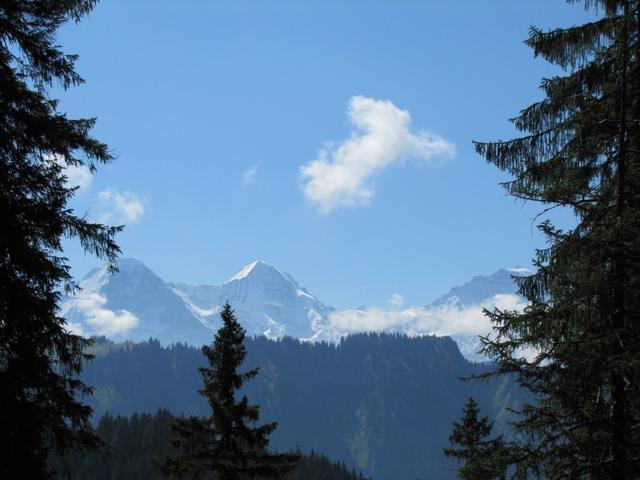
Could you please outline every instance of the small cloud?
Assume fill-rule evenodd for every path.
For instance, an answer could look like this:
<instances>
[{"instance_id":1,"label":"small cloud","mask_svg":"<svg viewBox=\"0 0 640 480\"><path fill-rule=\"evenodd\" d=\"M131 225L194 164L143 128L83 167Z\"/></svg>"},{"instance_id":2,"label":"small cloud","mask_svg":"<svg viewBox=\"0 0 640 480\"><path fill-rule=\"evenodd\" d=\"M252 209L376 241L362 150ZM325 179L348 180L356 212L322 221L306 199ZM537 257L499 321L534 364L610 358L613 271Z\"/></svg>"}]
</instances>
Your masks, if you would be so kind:
<instances>
[{"instance_id":1,"label":"small cloud","mask_svg":"<svg viewBox=\"0 0 640 480\"><path fill-rule=\"evenodd\" d=\"M134 223L138 221L145 211L144 203L140 196L134 193L127 191L120 193L120 192L108 189L101 191L98 195L99 200L104 211L99 218L100 222L113 224L118 223Z\"/></svg>"},{"instance_id":2,"label":"small cloud","mask_svg":"<svg viewBox=\"0 0 640 480\"><path fill-rule=\"evenodd\" d=\"M76 335L87 337L89 336L81 324L76 322L71 322L67 321L66 324L68 331Z\"/></svg>"},{"instance_id":3,"label":"small cloud","mask_svg":"<svg viewBox=\"0 0 640 480\"><path fill-rule=\"evenodd\" d=\"M440 136L424 130L414 131L410 130L411 118L408 112L400 109L388 100L379 100L356 95L349 100L347 113L350 121L355 127L350 138L336 145L330 145L322 149L314 160L301 167L301 176L305 196L318 207L319 211L326 214L339 207L368 206L374 195L374 188L371 182L372 177L392 164L401 163L409 158L428 162L437 157L452 157L455 153L455 146Z\"/></svg>"},{"instance_id":4,"label":"small cloud","mask_svg":"<svg viewBox=\"0 0 640 480\"><path fill-rule=\"evenodd\" d=\"M86 190L92 182L93 176L90 171L89 168L84 165L70 165L66 167L65 174L67 178L67 184L71 187L78 187L78 190L81 191Z\"/></svg>"},{"instance_id":5,"label":"small cloud","mask_svg":"<svg viewBox=\"0 0 640 480\"><path fill-rule=\"evenodd\" d=\"M87 189L90 185L93 179L93 176L90 170L86 165L80 164L69 164L62 155L54 154L44 155L44 160L54 162L63 168L63 174L66 178L66 184L67 188L76 188L77 186L79 192Z\"/></svg>"},{"instance_id":6,"label":"small cloud","mask_svg":"<svg viewBox=\"0 0 640 480\"><path fill-rule=\"evenodd\" d=\"M248 185L254 182L257 174L260 163L257 163L251 167L243 172L242 181L243 185Z\"/></svg>"},{"instance_id":7,"label":"small cloud","mask_svg":"<svg viewBox=\"0 0 640 480\"><path fill-rule=\"evenodd\" d=\"M403 306L404 302L403 296L397 293L394 293L388 301L391 304L399 307L399 306Z\"/></svg>"},{"instance_id":8,"label":"small cloud","mask_svg":"<svg viewBox=\"0 0 640 480\"><path fill-rule=\"evenodd\" d=\"M77 298L76 303L77 308L86 317L86 324L90 327L92 335L114 335L125 332L138 325L138 319L134 314L126 310L121 310L113 311L106 308L107 298L99 293L93 292L92 293L82 294ZM86 333L82 327L77 323L68 324L71 330L80 333Z\"/></svg>"}]
</instances>

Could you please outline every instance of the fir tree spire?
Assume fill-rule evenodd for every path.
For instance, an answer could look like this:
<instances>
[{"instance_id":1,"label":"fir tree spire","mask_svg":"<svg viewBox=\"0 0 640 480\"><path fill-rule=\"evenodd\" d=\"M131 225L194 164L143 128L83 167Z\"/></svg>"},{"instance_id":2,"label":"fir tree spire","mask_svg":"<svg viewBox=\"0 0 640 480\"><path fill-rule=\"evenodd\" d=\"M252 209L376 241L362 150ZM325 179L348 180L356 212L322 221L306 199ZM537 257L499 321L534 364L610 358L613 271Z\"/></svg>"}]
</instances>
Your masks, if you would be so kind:
<instances>
[{"instance_id":1,"label":"fir tree spire","mask_svg":"<svg viewBox=\"0 0 640 480\"><path fill-rule=\"evenodd\" d=\"M237 321L233 311L227 302L220 315L223 324L216 334L213 346L204 346L202 350L209 363L209 367L200 367L205 386L199 392L207 399L212 411L211 417L205 419L194 417L180 419L174 424L175 444L182 455L168 459L164 465L164 472L181 475L186 474L194 478L206 478L214 471L220 480L235 480L276 477L294 469L299 454L274 454L267 451L269 435L275 430L277 423L273 422L255 426L259 418L259 406L250 404L246 396L237 399L237 392L247 380L253 379L258 373L258 368L241 373L237 372L247 355L244 343L245 331Z\"/></svg>"},{"instance_id":2,"label":"fir tree spire","mask_svg":"<svg viewBox=\"0 0 640 480\"><path fill-rule=\"evenodd\" d=\"M486 438L491 434L493 424L485 417L479 418L479 407L471 396L465 405L460 423L455 422L449 439L450 447L444 449L445 456L455 458L460 462L464 462L458 470L458 477L464 480L501 480L506 478L507 452L502 435L490 440Z\"/></svg>"}]
</instances>

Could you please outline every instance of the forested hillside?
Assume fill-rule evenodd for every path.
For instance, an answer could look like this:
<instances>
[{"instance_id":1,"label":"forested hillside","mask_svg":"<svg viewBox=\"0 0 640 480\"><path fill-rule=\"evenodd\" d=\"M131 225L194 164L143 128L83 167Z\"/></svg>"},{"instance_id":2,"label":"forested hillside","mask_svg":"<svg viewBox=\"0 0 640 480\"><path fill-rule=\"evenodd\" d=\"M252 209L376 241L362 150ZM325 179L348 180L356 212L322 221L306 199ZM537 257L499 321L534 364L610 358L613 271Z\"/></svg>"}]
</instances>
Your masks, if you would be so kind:
<instances>
[{"instance_id":1,"label":"forested hillside","mask_svg":"<svg viewBox=\"0 0 640 480\"><path fill-rule=\"evenodd\" d=\"M247 339L247 368L260 366L260 374L244 389L250 400L260 405L261 420L280 422L271 439L271 447L281 451L298 447L304 452L314 450L362 471L378 480L393 480L401 478L454 478L452 464L442 456L442 447L447 443L452 421L457 418L464 403L471 394L477 399L482 411L500 422L505 420L505 407L518 399L518 393L507 379L491 383L465 383L459 378L486 371L487 365L470 363L462 357L454 342L446 337L411 338L394 335L363 334L350 337L337 346L325 344L308 344L289 339L275 342L262 338ZM178 344L165 349L156 340L138 344L112 344L103 341L94 346L95 360L85 366L83 379L96 388L92 398L96 419L108 412L117 415L131 415L137 412L154 412L160 408L168 408L173 414L206 415L208 411L204 399L196 393L203 382L197 369L204 361L200 350Z\"/></svg>"},{"instance_id":2,"label":"forested hillside","mask_svg":"<svg viewBox=\"0 0 640 480\"><path fill-rule=\"evenodd\" d=\"M171 442L172 436L171 425L175 418L168 410L160 410L154 414L138 414L128 417L106 415L101 418L96 428L96 434L108 445L109 455L92 454L88 455L74 454L62 460L57 459L53 463L60 479L68 474L72 480L92 479L97 480L109 480L113 479L124 480L159 480L168 479L158 467L168 455L176 454ZM364 476L348 469L344 464L330 461L327 457L312 452L301 457L294 471L281 478L281 480L364 480Z\"/></svg>"}]
</instances>

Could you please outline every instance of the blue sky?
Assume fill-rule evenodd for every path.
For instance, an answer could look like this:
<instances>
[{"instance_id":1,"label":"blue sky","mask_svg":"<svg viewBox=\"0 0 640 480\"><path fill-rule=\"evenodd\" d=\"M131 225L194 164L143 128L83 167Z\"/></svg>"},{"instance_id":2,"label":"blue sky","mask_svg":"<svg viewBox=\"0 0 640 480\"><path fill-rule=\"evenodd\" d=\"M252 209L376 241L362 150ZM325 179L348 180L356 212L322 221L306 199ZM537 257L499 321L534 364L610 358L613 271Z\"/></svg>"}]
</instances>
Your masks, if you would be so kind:
<instances>
[{"instance_id":1,"label":"blue sky","mask_svg":"<svg viewBox=\"0 0 640 480\"><path fill-rule=\"evenodd\" d=\"M507 119L540 97L539 80L555 71L522 44L531 24L547 28L582 23L588 13L559 0L513 1L233 1L209 2L103 1L83 23L66 25L58 39L68 53L79 53L78 70L88 83L67 92L55 92L68 115L98 117L94 134L112 147L119 160L99 170L73 200L74 209L107 222L128 224L119 241L124 255L140 258L166 280L220 284L253 259L263 259L290 273L323 301L338 308L387 304L398 293L407 305L425 305L454 285L505 266L528 265L535 248L544 246L531 221L542 207L514 201L497 185L508 178L473 152L472 139L506 139L515 134ZM98 262L81 254L78 245L66 243L74 274L80 277Z\"/></svg>"}]
</instances>

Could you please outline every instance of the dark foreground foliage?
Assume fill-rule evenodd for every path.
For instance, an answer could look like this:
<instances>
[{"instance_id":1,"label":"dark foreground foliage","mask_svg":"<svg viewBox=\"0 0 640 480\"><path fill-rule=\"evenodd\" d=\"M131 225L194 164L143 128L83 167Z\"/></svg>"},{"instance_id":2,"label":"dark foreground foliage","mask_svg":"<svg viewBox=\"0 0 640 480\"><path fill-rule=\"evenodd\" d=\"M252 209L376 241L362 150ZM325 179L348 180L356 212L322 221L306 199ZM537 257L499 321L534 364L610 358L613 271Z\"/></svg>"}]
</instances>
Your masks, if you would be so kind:
<instances>
[{"instance_id":1,"label":"dark foreground foliage","mask_svg":"<svg viewBox=\"0 0 640 480\"><path fill-rule=\"evenodd\" d=\"M96 2L88 0L47 1L43 0L3 0L0 4L0 450L0 478L15 478L16 472L21 472L21 478L47 478L47 457L51 451L62 453L74 448L96 448L100 444L88 429L91 409L80 400L91 390L76 378L85 359L86 340L70 333L64 320L56 314L61 290L74 287L62 249L62 238L77 238L85 251L113 262L119 250L113 239L120 228L97 224L75 214L68 206L77 189L67 183L66 168L84 166L94 170L96 165L113 160L108 147L89 135L95 119L70 119L59 108L58 101L48 95L53 87L69 88L83 82L75 70L75 56L64 54L56 42L56 32L67 21L78 21L90 11Z\"/></svg>"},{"instance_id":2,"label":"dark foreground foliage","mask_svg":"<svg viewBox=\"0 0 640 480\"><path fill-rule=\"evenodd\" d=\"M137 480L142 479L155 480L166 479L159 466L165 457L177 453L171 442L173 435L170 426L177 420L168 410L160 410L154 414L138 414L128 417L106 415L101 418L95 432L109 447L110 456L94 454L85 455L76 453L53 463L58 470L58 478L64 478L63 471L66 467L70 479L75 480L91 479L96 480ZM344 464L330 461L327 457L312 451L308 454L302 455L293 471L281 477L282 480L364 480L364 476L348 469Z\"/></svg>"},{"instance_id":3,"label":"dark foreground foliage","mask_svg":"<svg viewBox=\"0 0 640 480\"><path fill-rule=\"evenodd\" d=\"M594 11L596 18L586 24L545 31L533 27L526 43L539 56L559 67L559 74L540 82L545 98L521 111L512 123L523 136L512 140L475 144L479 154L514 178L504 186L516 198L543 203L547 210L559 207L573 213L576 225L564 231L545 220L539 226L549 245L535 253L536 274L518 280L521 294L531 302L524 312L496 310L488 313L494 327L494 336L485 340L484 349L498 364L497 373L515 375L520 384L534 394L536 401L522 407L517 420L518 441L511 445L514 478L635 480L640 477L640 37L640 0L570 0Z\"/></svg>"}]
</instances>

